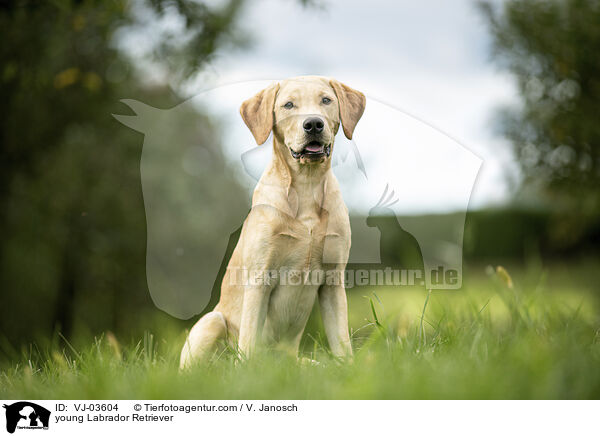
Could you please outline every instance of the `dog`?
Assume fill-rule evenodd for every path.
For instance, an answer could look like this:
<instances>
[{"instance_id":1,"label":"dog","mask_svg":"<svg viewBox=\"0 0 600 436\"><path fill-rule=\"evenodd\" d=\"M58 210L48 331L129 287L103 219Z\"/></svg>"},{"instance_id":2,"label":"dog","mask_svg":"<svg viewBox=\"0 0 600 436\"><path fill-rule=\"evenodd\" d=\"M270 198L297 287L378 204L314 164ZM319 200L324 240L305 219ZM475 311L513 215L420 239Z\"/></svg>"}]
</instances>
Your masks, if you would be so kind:
<instances>
[{"instance_id":1,"label":"dog","mask_svg":"<svg viewBox=\"0 0 600 436\"><path fill-rule=\"evenodd\" d=\"M254 190L251 209L243 225L238 243L232 255L222 282L220 299L213 311L204 315L191 329L181 352L180 367L185 368L213 356L219 345L228 342L245 358L249 358L259 345L271 346L297 355L302 335L315 302L318 296L325 331L332 354L341 358L352 358L352 349L348 329L347 301L344 285L344 273L351 245L351 232L348 211L331 167L335 136L341 126L346 137L350 139L365 109L366 99L363 94L336 80L318 76L302 76L275 83L241 104L240 114L259 146L273 133L273 157Z\"/></svg>"}]
</instances>

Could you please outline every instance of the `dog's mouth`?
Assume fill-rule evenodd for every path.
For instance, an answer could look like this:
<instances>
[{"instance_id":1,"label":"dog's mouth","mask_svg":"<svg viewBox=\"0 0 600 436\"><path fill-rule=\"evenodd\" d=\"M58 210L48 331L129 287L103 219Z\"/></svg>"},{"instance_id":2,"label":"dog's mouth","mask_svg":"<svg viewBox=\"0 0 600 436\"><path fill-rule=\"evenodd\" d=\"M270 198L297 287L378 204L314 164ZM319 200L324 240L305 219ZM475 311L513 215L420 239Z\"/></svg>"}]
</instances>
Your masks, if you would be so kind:
<instances>
[{"instance_id":1,"label":"dog's mouth","mask_svg":"<svg viewBox=\"0 0 600 436\"><path fill-rule=\"evenodd\" d=\"M319 141L314 140L309 142L305 145L301 151L297 152L290 148L290 152L295 159L299 159L303 157L313 160L319 159L325 156L329 157L331 150L331 145L326 143L326 145Z\"/></svg>"}]
</instances>

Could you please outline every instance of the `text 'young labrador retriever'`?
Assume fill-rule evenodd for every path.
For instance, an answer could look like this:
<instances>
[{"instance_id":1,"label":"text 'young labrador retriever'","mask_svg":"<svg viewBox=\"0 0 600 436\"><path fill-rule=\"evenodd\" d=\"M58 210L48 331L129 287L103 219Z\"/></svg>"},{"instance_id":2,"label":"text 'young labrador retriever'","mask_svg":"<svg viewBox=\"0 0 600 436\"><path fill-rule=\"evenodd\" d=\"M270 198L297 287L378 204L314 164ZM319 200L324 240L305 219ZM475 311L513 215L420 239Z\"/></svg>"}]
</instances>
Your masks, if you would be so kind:
<instances>
[{"instance_id":1,"label":"text 'young labrador retriever'","mask_svg":"<svg viewBox=\"0 0 600 436\"><path fill-rule=\"evenodd\" d=\"M253 194L251 210L243 225L239 241L232 255L222 283L220 299L213 311L203 316L192 328L182 350L180 365L182 369L213 354L218 344L226 340L245 357L249 357L258 344L268 344L297 354L301 338L317 295L329 344L333 353L341 357L349 357L352 353L348 329L344 273L349 254L351 233L348 212L331 168L331 156L334 149L334 139L341 123L345 136L351 139L356 125L364 112L366 100L363 94L335 80L313 75L285 80L270 86L243 103L240 110L242 118L259 144L263 144L273 130L273 157L258 183Z\"/></svg>"}]
</instances>

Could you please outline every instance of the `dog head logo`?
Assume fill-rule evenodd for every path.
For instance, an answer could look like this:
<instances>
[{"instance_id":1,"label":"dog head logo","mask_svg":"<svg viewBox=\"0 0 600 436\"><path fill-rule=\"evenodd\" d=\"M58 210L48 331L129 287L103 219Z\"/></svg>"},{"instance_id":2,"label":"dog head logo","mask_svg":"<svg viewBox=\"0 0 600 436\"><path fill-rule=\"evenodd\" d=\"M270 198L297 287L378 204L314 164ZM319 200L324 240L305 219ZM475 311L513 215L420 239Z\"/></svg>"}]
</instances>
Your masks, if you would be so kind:
<instances>
[{"instance_id":1,"label":"dog head logo","mask_svg":"<svg viewBox=\"0 0 600 436\"><path fill-rule=\"evenodd\" d=\"M10 405L4 405L6 417L6 430L10 433L14 433L16 429L48 429L51 412L43 407L31 402L21 401L23 402L17 402Z\"/></svg>"}]
</instances>

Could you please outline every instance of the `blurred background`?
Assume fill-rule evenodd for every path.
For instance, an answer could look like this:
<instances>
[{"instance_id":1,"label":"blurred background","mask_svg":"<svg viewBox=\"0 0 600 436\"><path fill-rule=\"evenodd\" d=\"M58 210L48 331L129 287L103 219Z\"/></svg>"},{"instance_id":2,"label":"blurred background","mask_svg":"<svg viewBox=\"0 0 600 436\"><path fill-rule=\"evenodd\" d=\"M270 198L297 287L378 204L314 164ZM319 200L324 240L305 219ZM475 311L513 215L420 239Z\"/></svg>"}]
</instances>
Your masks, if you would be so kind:
<instances>
[{"instance_id":1,"label":"blurred background","mask_svg":"<svg viewBox=\"0 0 600 436\"><path fill-rule=\"evenodd\" d=\"M146 283L146 220L139 167L145 136L120 124L111 114L135 114L119 100L132 99L160 109L169 109L204 91L236 83L315 74L335 77L375 99L399 109L446 133L483 160L466 217L463 254L468 270L480 271L490 262L522 266L537 262L587 263L590 283L597 273L600 236L600 58L600 2L594 0L413 2L357 1L132 0L86 1L55 0L47 2L10 0L0 3L0 106L0 224L3 236L0 251L0 355L9 356L29 342L46 338L88 336L109 330L126 339L163 324L182 330L193 323L171 317L155 307ZM221 113L229 98L237 105L241 101L238 94L205 105L181 105L176 122L162 138L167 145L199 137L212 164L198 176L197 192L208 211L224 196L243 203L248 200L247 187L234 176L217 185L209 182L237 164ZM462 213L457 202L450 198L443 202L404 201L399 210L426 226L430 217ZM220 214L208 213L198 223L202 256L221 259L224 254L208 238L221 230ZM399 237L381 246L382 259L396 259L404 244ZM383 213L376 227L392 226L396 217ZM358 204L350 210L356 216L369 213ZM246 150L255 146L248 142L238 145Z\"/></svg>"}]
</instances>

